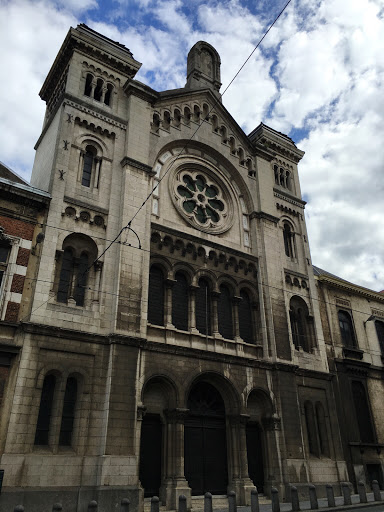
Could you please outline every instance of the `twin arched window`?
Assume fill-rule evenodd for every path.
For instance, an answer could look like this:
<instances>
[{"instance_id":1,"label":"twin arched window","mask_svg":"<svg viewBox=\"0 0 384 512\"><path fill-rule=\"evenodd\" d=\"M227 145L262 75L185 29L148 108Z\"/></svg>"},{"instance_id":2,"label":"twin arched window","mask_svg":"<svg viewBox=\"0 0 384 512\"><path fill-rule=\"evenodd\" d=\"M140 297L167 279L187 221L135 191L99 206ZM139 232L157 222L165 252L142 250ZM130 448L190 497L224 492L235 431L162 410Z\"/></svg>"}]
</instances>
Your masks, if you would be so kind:
<instances>
[{"instance_id":1,"label":"twin arched window","mask_svg":"<svg viewBox=\"0 0 384 512\"><path fill-rule=\"evenodd\" d=\"M193 326L203 335L211 335L216 324L217 331L226 339L234 339L237 333L247 343L255 343L255 334L252 305L249 293L243 289L240 293L240 298L234 299L231 288L225 284L221 285L218 294L212 292L212 287L210 281L204 277L200 278L196 288L192 291L188 278L184 272L180 271L176 272L174 281L169 280L168 285L172 294L169 304L166 298L165 276L161 267L155 264L151 266L149 278L148 315L148 323L163 326L165 322L165 311L167 311L174 327L184 331ZM216 308L212 305L216 300ZM217 318L213 317L217 310ZM237 316L234 310L237 306Z\"/></svg>"},{"instance_id":2,"label":"twin arched window","mask_svg":"<svg viewBox=\"0 0 384 512\"><path fill-rule=\"evenodd\" d=\"M310 317L307 305L303 299L297 296L291 297L290 306L290 318L292 338L293 343L296 349L302 348L305 352L310 352L312 348L314 331L313 326L313 319Z\"/></svg>"},{"instance_id":3,"label":"twin arched window","mask_svg":"<svg viewBox=\"0 0 384 512\"><path fill-rule=\"evenodd\" d=\"M274 165L274 174L275 184L284 188L287 188L288 190L292 190L291 172L290 171L278 166L279 165Z\"/></svg>"},{"instance_id":4,"label":"twin arched window","mask_svg":"<svg viewBox=\"0 0 384 512\"><path fill-rule=\"evenodd\" d=\"M351 316L348 312L341 310L338 311L338 316L340 331L342 339L343 345L348 348L356 348L357 344L355 335Z\"/></svg>"},{"instance_id":5,"label":"twin arched window","mask_svg":"<svg viewBox=\"0 0 384 512\"><path fill-rule=\"evenodd\" d=\"M44 380L41 395L40 404L36 428L35 439L34 444L40 446L46 446L55 442L51 440L52 423L52 418L54 415L54 406L55 394L57 386L57 377L53 374L48 374ZM77 380L73 375L67 378L65 390L63 406L62 406L60 427L59 440L59 446L72 446L73 429L78 391L78 384Z\"/></svg>"},{"instance_id":6,"label":"twin arched window","mask_svg":"<svg viewBox=\"0 0 384 512\"><path fill-rule=\"evenodd\" d=\"M296 257L295 246L294 237L294 233L289 223L288 222L284 222L283 227L283 234L285 253L287 257L294 258Z\"/></svg>"},{"instance_id":7,"label":"twin arched window","mask_svg":"<svg viewBox=\"0 0 384 512\"><path fill-rule=\"evenodd\" d=\"M95 78L92 74L88 73L86 79L84 93L85 96L92 97L97 101L103 103L108 106L111 104L112 95L113 89L113 85L109 83L105 84L101 78Z\"/></svg>"},{"instance_id":8,"label":"twin arched window","mask_svg":"<svg viewBox=\"0 0 384 512\"><path fill-rule=\"evenodd\" d=\"M97 247L95 243L92 239L85 235L73 233L66 238L63 243L63 251L58 253L58 257L61 258L61 264L58 283L57 298L57 302L67 303L69 299L73 299L77 306L84 306L86 293L86 288L89 275L90 267L97 256Z\"/></svg>"},{"instance_id":9,"label":"twin arched window","mask_svg":"<svg viewBox=\"0 0 384 512\"><path fill-rule=\"evenodd\" d=\"M311 401L306 401L304 404L305 419L308 439L308 445L310 454L320 457L321 456L330 457L330 453L326 421L323 405L319 402L316 402L315 407Z\"/></svg>"}]
</instances>

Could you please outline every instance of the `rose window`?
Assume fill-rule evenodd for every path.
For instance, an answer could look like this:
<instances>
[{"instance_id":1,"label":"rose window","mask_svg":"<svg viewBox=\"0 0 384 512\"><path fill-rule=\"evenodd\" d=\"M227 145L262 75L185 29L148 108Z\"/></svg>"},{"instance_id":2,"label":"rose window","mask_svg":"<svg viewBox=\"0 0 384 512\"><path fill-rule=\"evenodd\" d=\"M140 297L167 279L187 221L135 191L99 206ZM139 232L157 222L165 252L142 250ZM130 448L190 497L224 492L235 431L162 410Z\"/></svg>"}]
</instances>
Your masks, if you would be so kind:
<instances>
[{"instance_id":1,"label":"rose window","mask_svg":"<svg viewBox=\"0 0 384 512\"><path fill-rule=\"evenodd\" d=\"M197 171L195 172L184 171L178 174L175 185L175 196L180 212L184 216L196 227L203 230L217 232L221 232L228 223L228 214L227 201L222 188L208 177Z\"/></svg>"}]
</instances>

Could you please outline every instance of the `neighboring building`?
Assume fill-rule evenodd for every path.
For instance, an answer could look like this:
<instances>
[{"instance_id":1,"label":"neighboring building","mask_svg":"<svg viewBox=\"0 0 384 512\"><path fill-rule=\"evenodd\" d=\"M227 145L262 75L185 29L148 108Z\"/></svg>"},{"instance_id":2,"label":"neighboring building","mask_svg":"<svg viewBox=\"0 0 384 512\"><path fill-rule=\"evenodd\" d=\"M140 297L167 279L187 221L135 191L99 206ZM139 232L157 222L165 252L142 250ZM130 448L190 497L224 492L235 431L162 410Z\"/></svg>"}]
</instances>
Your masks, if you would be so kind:
<instances>
[{"instance_id":1,"label":"neighboring building","mask_svg":"<svg viewBox=\"0 0 384 512\"><path fill-rule=\"evenodd\" d=\"M292 482L304 492L311 481L324 493L324 484L349 480L350 457L342 443L333 373L329 369L317 289L310 257L297 166L303 154L288 137L261 123L248 137L222 105L220 94L220 57L211 45L199 41L188 54L186 87L159 92L133 79L141 65L127 48L81 25L69 31L39 95L48 104L42 133L37 143L31 184L46 191L53 199L49 210L31 310L22 325L22 350L14 383L14 397L0 461L5 473L0 504L49 505L61 498L68 512L83 510L90 498L98 500L100 512L110 510L110 503L129 495L132 510L142 510L143 497L158 494L167 509L175 509L179 494L185 494L191 507L191 496L236 490L239 504L249 503L252 486L269 495L272 485L284 492Z\"/></svg>"},{"instance_id":2,"label":"neighboring building","mask_svg":"<svg viewBox=\"0 0 384 512\"><path fill-rule=\"evenodd\" d=\"M318 290L323 328L330 369L336 375L333 380L343 447L350 480L355 486L359 480L370 482L375 479L379 481L381 489L383 486L384 442L384 408L383 404L384 388L383 373L384 351L384 295L348 282L321 269L314 267Z\"/></svg>"},{"instance_id":3,"label":"neighboring building","mask_svg":"<svg viewBox=\"0 0 384 512\"><path fill-rule=\"evenodd\" d=\"M4 451L6 435L12 402L17 401L13 395L17 372L21 345L20 329L19 322L27 318L30 312L31 302L35 286L38 267L39 247L45 227L44 223L50 200L49 194L33 187L0 162L0 412L0 453Z\"/></svg>"}]
</instances>

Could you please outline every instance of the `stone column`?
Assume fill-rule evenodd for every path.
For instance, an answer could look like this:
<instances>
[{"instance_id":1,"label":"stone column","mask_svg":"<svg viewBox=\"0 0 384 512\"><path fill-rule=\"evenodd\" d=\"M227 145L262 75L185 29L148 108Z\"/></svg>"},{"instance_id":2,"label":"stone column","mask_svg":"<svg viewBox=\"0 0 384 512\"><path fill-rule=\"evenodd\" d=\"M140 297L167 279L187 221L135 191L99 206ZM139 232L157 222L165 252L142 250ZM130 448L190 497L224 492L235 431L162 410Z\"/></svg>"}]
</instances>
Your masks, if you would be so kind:
<instances>
[{"instance_id":1,"label":"stone column","mask_svg":"<svg viewBox=\"0 0 384 512\"><path fill-rule=\"evenodd\" d=\"M74 297L75 293L75 288L77 284L77 282L79 271L79 262L78 258L74 258L74 262L72 270L71 282L68 291L68 302L67 300L68 305L72 305L75 306L76 302Z\"/></svg>"},{"instance_id":2,"label":"stone column","mask_svg":"<svg viewBox=\"0 0 384 512\"><path fill-rule=\"evenodd\" d=\"M136 433L135 439L136 447L135 445L136 463L136 474L138 485L139 490L138 505L138 510L143 510L144 490L139 479L140 455L141 434L142 426L142 422L146 412L146 408L143 404L139 404L137 407Z\"/></svg>"},{"instance_id":3,"label":"stone column","mask_svg":"<svg viewBox=\"0 0 384 512\"><path fill-rule=\"evenodd\" d=\"M172 328L174 327L172 323L172 289L176 281L169 278L165 280L166 293L165 310L165 326L168 328Z\"/></svg>"},{"instance_id":4,"label":"stone column","mask_svg":"<svg viewBox=\"0 0 384 512\"><path fill-rule=\"evenodd\" d=\"M100 172L101 168L102 158L97 156L95 158L94 156L95 166L95 172L93 184L93 188L98 188L99 186Z\"/></svg>"},{"instance_id":5,"label":"stone column","mask_svg":"<svg viewBox=\"0 0 384 512\"><path fill-rule=\"evenodd\" d=\"M249 477L248 470L247 445L246 442L246 426L250 416L243 414L230 417L232 448L232 484L237 495L239 505L250 505L251 501L251 490L254 489L254 485Z\"/></svg>"},{"instance_id":6,"label":"stone column","mask_svg":"<svg viewBox=\"0 0 384 512\"><path fill-rule=\"evenodd\" d=\"M164 488L165 500L167 508L171 510L176 510L178 506L178 499L179 495L185 495L187 498L187 507L191 508L191 491L185 478L184 473L184 421L189 412L189 409L177 408L166 412L168 434L167 457L167 464L166 462L167 472L166 479L164 483Z\"/></svg>"},{"instance_id":7,"label":"stone column","mask_svg":"<svg viewBox=\"0 0 384 512\"><path fill-rule=\"evenodd\" d=\"M94 264L95 279L94 283L93 296L93 303L98 303L99 301L99 296L101 277L101 271L104 263L99 260Z\"/></svg>"},{"instance_id":8,"label":"stone column","mask_svg":"<svg viewBox=\"0 0 384 512\"><path fill-rule=\"evenodd\" d=\"M235 341L242 341L242 339L240 335L239 312L239 304L242 299L240 296L234 296L232 300L233 308L234 329L234 337Z\"/></svg>"},{"instance_id":9,"label":"stone column","mask_svg":"<svg viewBox=\"0 0 384 512\"><path fill-rule=\"evenodd\" d=\"M190 285L189 289L190 291L189 312L189 328L190 332L194 334L199 332L198 331L196 327L196 291L199 287L195 285Z\"/></svg>"},{"instance_id":10,"label":"stone column","mask_svg":"<svg viewBox=\"0 0 384 512\"><path fill-rule=\"evenodd\" d=\"M211 291L212 305L212 311L213 321L211 325L212 325L212 335L215 336L220 336L219 332L218 323L218 299L220 295L220 292L217 292L213 291L212 293Z\"/></svg>"},{"instance_id":11,"label":"stone column","mask_svg":"<svg viewBox=\"0 0 384 512\"><path fill-rule=\"evenodd\" d=\"M265 450L267 457L264 461L265 469L265 476L268 475L268 479L265 479L265 487L267 488L267 492L273 487L277 487L282 496L284 493L283 477L282 470L281 461L279 457L279 437L281 429L281 419L276 415L263 419L262 423L264 431Z\"/></svg>"}]
</instances>

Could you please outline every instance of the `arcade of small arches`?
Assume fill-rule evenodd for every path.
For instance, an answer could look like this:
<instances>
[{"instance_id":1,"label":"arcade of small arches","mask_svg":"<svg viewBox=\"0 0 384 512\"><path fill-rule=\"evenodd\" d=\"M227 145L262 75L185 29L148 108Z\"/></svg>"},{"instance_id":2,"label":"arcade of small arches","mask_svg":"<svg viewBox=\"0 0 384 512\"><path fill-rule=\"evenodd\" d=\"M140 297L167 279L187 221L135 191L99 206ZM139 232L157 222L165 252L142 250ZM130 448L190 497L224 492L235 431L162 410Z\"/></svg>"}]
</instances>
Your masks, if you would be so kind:
<instances>
[{"instance_id":1,"label":"arcade of small arches","mask_svg":"<svg viewBox=\"0 0 384 512\"><path fill-rule=\"evenodd\" d=\"M86 76L84 91L84 95L92 98L99 102L104 104L111 107L113 94L114 87L113 84L104 81L102 78L94 76L92 73L87 73Z\"/></svg>"},{"instance_id":2,"label":"arcade of small arches","mask_svg":"<svg viewBox=\"0 0 384 512\"><path fill-rule=\"evenodd\" d=\"M248 169L248 175L252 177L256 177L255 165L251 156L247 154L234 135L230 133L229 129L219 118L216 113L209 113L212 108L205 102L201 107L199 104L181 106L176 106L169 109L163 109L162 112L158 111L153 112L151 127L151 132L158 135L160 128L169 132L171 127L179 129L181 125L190 126L191 122L198 124L203 122L210 123L212 127L212 131L220 136L221 142L229 147L231 155L239 159L239 164Z\"/></svg>"},{"instance_id":3,"label":"arcade of small arches","mask_svg":"<svg viewBox=\"0 0 384 512\"><path fill-rule=\"evenodd\" d=\"M138 411L139 429L141 433L139 470L139 478L146 497L155 495L172 507L172 486L176 481L179 489L183 480L185 490L190 489L192 495L202 495L208 491L214 494L225 494L234 486L243 496L245 488L251 489L255 484L260 491L271 484L267 481L268 469L274 465L276 438L275 432L280 429L280 422L268 393L257 387L246 393L245 407L240 405L240 396L231 383L220 374L208 372L178 386L167 376L159 375L149 378L143 386L140 405Z\"/></svg>"},{"instance_id":4,"label":"arcade of small arches","mask_svg":"<svg viewBox=\"0 0 384 512\"><path fill-rule=\"evenodd\" d=\"M153 326L160 326L173 327L180 330L202 335L218 337L253 344L258 344L259 334L259 304L257 290L249 281L240 284L228 276L222 275L218 280L212 273L201 271L195 272L191 270L189 266L177 266L173 268L162 258L154 258L150 268L149 279L148 306L148 322Z\"/></svg>"}]
</instances>

